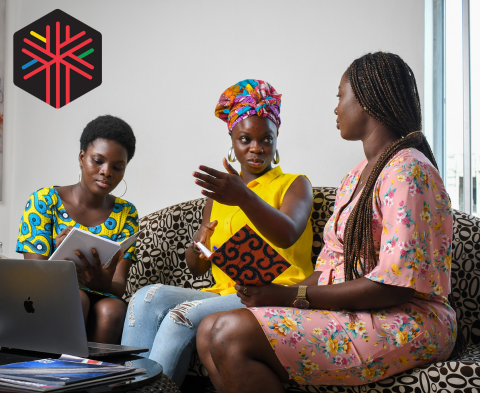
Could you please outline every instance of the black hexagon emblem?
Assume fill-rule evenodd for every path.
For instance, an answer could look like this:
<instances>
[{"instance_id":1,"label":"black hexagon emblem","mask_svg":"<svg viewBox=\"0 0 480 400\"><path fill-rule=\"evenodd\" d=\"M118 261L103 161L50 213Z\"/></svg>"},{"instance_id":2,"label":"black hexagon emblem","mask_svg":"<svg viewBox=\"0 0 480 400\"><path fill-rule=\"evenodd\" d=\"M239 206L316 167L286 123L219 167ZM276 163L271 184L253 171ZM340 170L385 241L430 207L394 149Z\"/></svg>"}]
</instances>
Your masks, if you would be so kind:
<instances>
[{"instance_id":1,"label":"black hexagon emblem","mask_svg":"<svg viewBox=\"0 0 480 400\"><path fill-rule=\"evenodd\" d=\"M57 9L25 27L14 34L14 84L34 96L55 108L60 108L101 85L102 81L102 38L101 33L62 11Z\"/></svg>"}]
</instances>

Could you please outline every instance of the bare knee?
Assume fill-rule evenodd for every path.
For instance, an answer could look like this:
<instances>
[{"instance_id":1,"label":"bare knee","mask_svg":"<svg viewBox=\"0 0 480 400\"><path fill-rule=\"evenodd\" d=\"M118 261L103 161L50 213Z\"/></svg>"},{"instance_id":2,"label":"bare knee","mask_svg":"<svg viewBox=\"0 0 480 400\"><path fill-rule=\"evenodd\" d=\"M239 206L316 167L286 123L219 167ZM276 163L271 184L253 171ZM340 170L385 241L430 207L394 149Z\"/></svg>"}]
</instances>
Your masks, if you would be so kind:
<instances>
[{"instance_id":1,"label":"bare knee","mask_svg":"<svg viewBox=\"0 0 480 400\"><path fill-rule=\"evenodd\" d=\"M123 329L123 325L127 308L125 304L121 300L112 298L103 298L93 305L89 319L87 329L87 335L90 341L102 343L108 343L119 344Z\"/></svg>"},{"instance_id":2,"label":"bare knee","mask_svg":"<svg viewBox=\"0 0 480 400\"><path fill-rule=\"evenodd\" d=\"M127 307L125 303L118 299L110 298L105 298L100 300L94 305L94 309L97 319L98 323L105 325L118 325L119 323L123 325L127 309Z\"/></svg>"},{"instance_id":3,"label":"bare knee","mask_svg":"<svg viewBox=\"0 0 480 400\"><path fill-rule=\"evenodd\" d=\"M209 315L203 319L198 328L197 333L196 342L197 340L197 348L199 352L207 351L209 347L210 341L210 336L212 328L218 317L225 312L220 312Z\"/></svg>"},{"instance_id":4,"label":"bare knee","mask_svg":"<svg viewBox=\"0 0 480 400\"><path fill-rule=\"evenodd\" d=\"M210 348L213 353L214 350L217 354L232 350L233 347L238 348L242 346L251 339L251 336L255 329L258 329L258 322L251 312L246 309L238 309L222 313L216 318L210 330L209 341Z\"/></svg>"}]
</instances>

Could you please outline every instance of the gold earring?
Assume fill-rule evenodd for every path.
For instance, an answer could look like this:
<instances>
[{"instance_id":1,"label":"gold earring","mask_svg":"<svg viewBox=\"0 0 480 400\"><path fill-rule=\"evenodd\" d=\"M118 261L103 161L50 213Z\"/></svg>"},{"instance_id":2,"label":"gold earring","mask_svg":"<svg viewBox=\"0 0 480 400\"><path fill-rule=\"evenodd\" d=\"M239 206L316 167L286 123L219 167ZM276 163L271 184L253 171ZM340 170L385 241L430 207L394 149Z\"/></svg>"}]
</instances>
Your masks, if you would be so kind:
<instances>
[{"instance_id":1,"label":"gold earring","mask_svg":"<svg viewBox=\"0 0 480 400\"><path fill-rule=\"evenodd\" d=\"M276 149L275 156L273 160L273 163L277 165L278 165L280 161L280 157L278 149Z\"/></svg>"},{"instance_id":2,"label":"gold earring","mask_svg":"<svg viewBox=\"0 0 480 400\"><path fill-rule=\"evenodd\" d=\"M82 170L80 167L79 176L78 184L81 185L82 171Z\"/></svg>"},{"instance_id":3,"label":"gold earring","mask_svg":"<svg viewBox=\"0 0 480 400\"><path fill-rule=\"evenodd\" d=\"M123 198L123 197L126 193L128 188L125 179L122 179L122 180L125 184L126 188L125 186L125 190L124 192L121 196L117 196L117 197L122 198Z\"/></svg>"},{"instance_id":4,"label":"gold earring","mask_svg":"<svg viewBox=\"0 0 480 400\"><path fill-rule=\"evenodd\" d=\"M229 150L228 155L228 161L232 163L236 161L237 159L234 153L234 149L232 146ZM232 152L233 154L233 160L232 157Z\"/></svg>"}]
</instances>

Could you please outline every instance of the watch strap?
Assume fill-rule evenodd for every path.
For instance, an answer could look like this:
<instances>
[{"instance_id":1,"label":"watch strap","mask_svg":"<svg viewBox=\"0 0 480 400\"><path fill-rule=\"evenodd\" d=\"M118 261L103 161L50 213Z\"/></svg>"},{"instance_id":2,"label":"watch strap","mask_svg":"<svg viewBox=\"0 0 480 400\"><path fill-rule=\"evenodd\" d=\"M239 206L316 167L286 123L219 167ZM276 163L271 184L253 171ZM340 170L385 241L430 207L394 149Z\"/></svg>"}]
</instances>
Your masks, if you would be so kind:
<instances>
[{"instance_id":1,"label":"watch strap","mask_svg":"<svg viewBox=\"0 0 480 400\"><path fill-rule=\"evenodd\" d=\"M307 286L301 285L298 288L297 300L298 299L306 299L306 296Z\"/></svg>"}]
</instances>

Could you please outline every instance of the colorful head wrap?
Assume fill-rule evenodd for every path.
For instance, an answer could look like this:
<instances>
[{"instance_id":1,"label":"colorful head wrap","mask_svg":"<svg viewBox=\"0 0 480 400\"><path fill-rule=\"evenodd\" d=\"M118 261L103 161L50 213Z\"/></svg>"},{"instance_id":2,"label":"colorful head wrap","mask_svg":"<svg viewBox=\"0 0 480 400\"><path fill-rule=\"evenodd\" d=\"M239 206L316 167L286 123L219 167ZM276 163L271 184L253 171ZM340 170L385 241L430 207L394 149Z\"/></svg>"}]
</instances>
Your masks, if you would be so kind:
<instances>
[{"instance_id":1,"label":"colorful head wrap","mask_svg":"<svg viewBox=\"0 0 480 400\"><path fill-rule=\"evenodd\" d=\"M219 100L215 110L215 115L227 123L229 132L231 132L234 126L240 121L253 115L269 118L276 125L278 130L281 123L280 116L281 97L269 83L260 80L246 79L230 87L223 92Z\"/></svg>"}]
</instances>

